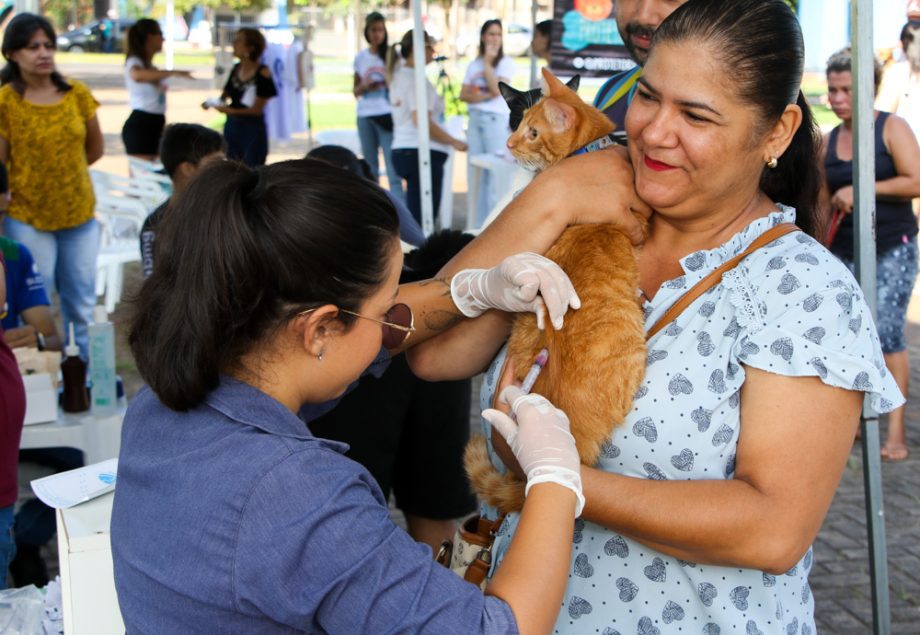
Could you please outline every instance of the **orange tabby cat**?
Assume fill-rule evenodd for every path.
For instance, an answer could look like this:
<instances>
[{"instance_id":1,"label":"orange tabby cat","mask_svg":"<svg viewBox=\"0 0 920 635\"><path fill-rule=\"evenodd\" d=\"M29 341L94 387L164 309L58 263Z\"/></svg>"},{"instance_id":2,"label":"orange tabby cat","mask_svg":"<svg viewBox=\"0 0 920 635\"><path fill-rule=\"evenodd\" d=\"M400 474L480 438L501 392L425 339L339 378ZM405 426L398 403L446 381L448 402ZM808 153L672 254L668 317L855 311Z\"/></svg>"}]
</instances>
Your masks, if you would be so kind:
<instances>
[{"instance_id":1,"label":"orange tabby cat","mask_svg":"<svg viewBox=\"0 0 920 635\"><path fill-rule=\"evenodd\" d=\"M549 349L549 360L533 389L568 414L582 463L594 466L614 427L624 421L644 375L646 356L643 315L637 300L638 274L635 250L627 236L612 225L579 225L568 228L545 255L566 271L582 301L581 309L566 313L564 329L538 331L534 314L521 314L516 318L508 346L508 359L513 362L517 381L522 380L541 348ZM544 97L524 112L522 122L506 144L521 165L537 170L543 170L590 143L609 134L614 126L602 113L586 103L544 68ZM482 499L506 512L522 509L525 483L511 471L500 476L490 462L484 437L475 437L466 448L465 465L473 488Z\"/></svg>"}]
</instances>

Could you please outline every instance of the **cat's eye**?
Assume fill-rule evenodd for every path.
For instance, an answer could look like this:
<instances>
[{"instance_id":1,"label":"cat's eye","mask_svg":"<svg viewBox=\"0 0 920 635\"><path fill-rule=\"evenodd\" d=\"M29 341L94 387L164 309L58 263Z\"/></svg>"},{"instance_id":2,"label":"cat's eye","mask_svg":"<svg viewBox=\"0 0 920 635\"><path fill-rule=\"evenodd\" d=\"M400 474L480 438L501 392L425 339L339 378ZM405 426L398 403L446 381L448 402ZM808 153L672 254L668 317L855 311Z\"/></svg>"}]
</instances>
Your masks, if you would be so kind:
<instances>
[{"instance_id":1,"label":"cat's eye","mask_svg":"<svg viewBox=\"0 0 920 635\"><path fill-rule=\"evenodd\" d=\"M534 128L529 128L528 132L530 139L534 139L538 138L539 134L538 130Z\"/></svg>"}]
</instances>

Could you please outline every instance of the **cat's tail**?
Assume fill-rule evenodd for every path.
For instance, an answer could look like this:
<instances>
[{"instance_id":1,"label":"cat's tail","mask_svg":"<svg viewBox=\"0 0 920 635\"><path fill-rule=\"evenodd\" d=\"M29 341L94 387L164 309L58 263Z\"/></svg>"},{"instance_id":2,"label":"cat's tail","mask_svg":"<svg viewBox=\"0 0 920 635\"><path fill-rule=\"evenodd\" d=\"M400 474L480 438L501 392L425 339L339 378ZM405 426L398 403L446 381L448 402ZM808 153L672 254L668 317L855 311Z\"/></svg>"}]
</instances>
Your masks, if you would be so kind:
<instances>
[{"instance_id":1,"label":"cat's tail","mask_svg":"<svg viewBox=\"0 0 920 635\"><path fill-rule=\"evenodd\" d=\"M488 452L486 440L484 436L476 436L471 439L466 448L464 456L464 465L472 487L480 499L504 512L520 511L523 506L525 495L525 484L510 469L503 475L498 472L492 464Z\"/></svg>"}]
</instances>

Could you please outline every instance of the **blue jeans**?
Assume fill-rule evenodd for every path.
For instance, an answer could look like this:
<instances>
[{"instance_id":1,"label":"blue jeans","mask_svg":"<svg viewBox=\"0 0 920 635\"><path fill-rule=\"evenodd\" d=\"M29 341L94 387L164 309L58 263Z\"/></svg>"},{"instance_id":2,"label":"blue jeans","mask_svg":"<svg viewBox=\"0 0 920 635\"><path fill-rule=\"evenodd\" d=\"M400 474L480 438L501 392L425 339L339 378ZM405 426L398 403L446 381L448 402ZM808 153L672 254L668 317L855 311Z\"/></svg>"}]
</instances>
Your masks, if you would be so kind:
<instances>
[{"instance_id":1,"label":"blue jeans","mask_svg":"<svg viewBox=\"0 0 920 635\"><path fill-rule=\"evenodd\" d=\"M422 227L421 212L421 187L418 161L419 155L418 149L403 149L392 150L393 162L400 178L406 179L407 206L418 224ZM430 156L433 208L433 222L437 217L441 195L445 163L448 157L446 153L432 149Z\"/></svg>"},{"instance_id":2,"label":"blue jeans","mask_svg":"<svg viewBox=\"0 0 920 635\"><path fill-rule=\"evenodd\" d=\"M96 261L100 244L100 227L95 218L75 227L48 232L40 231L29 225L6 216L4 220L4 232L6 236L23 244L29 249L50 293L56 288L60 298L62 319L65 333L69 323L74 322L76 340L84 359L88 358L87 326L92 319L93 308L96 303L95 281L96 275Z\"/></svg>"},{"instance_id":3,"label":"blue jeans","mask_svg":"<svg viewBox=\"0 0 920 635\"><path fill-rule=\"evenodd\" d=\"M357 117L357 128L363 156L372 169L375 178L379 177L379 171L378 148L382 149L386 169L390 192L397 196L400 200L405 201L406 197L401 180L393 164L391 147L393 135L392 130L388 131L376 123L369 117Z\"/></svg>"},{"instance_id":4,"label":"blue jeans","mask_svg":"<svg viewBox=\"0 0 920 635\"><path fill-rule=\"evenodd\" d=\"M4 508L0 508L0 590L6 589L6 580L9 564L13 559L15 555L15 542L13 534L13 518L14 504Z\"/></svg>"},{"instance_id":5,"label":"blue jeans","mask_svg":"<svg viewBox=\"0 0 920 635\"><path fill-rule=\"evenodd\" d=\"M468 175L472 173L469 159L475 155L484 154L493 154L502 150L505 146L510 133L509 122L509 115L488 112L477 110L470 110L467 138L468 146ZM476 214L476 227L481 227L490 212L497 202L498 198L492 176L488 170L484 170L481 176L477 200L475 204Z\"/></svg>"}]
</instances>

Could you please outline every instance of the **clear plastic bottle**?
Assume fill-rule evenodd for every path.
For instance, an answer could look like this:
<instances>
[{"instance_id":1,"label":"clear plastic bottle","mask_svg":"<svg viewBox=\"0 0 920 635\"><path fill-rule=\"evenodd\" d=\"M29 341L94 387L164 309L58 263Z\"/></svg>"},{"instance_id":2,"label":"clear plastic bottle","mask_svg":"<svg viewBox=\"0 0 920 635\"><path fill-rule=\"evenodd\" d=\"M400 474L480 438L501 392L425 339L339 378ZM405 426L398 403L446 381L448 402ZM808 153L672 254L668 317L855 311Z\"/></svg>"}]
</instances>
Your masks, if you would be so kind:
<instances>
[{"instance_id":1,"label":"clear plastic bottle","mask_svg":"<svg viewBox=\"0 0 920 635\"><path fill-rule=\"evenodd\" d=\"M86 386L86 379L87 365L79 356L79 347L75 344L74 327L72 321L69 325L69 342L65 349L65 358L61 364L61 370L63 378L63 386L62 409L67 412L83 412L90 409L89 397Z\"/></svg>"},{"instance_id":2,"label":"clear plastic bottle","mask_svg":"<svg viewBox=\"0 0 920 635\"><path fill-rule=\"evenodd\" d=\"M93 321L88 327L89 345L89 363L92 386L91 398L92 406L92 411L95 416L104 417L114 414L117 408L114 333L114 326L108 319L108 315L104 306L99 305L94 308Z\"/></svg>"}]
</instances>

